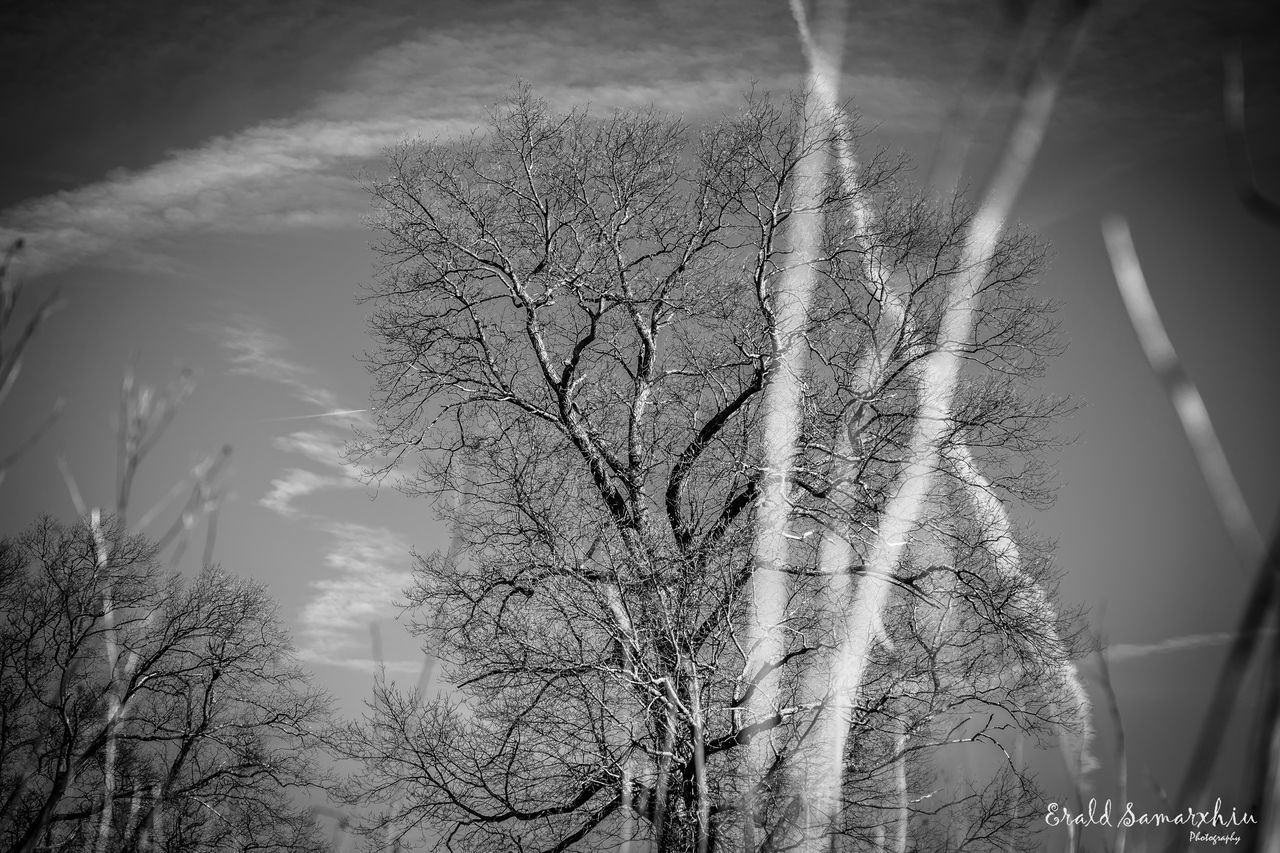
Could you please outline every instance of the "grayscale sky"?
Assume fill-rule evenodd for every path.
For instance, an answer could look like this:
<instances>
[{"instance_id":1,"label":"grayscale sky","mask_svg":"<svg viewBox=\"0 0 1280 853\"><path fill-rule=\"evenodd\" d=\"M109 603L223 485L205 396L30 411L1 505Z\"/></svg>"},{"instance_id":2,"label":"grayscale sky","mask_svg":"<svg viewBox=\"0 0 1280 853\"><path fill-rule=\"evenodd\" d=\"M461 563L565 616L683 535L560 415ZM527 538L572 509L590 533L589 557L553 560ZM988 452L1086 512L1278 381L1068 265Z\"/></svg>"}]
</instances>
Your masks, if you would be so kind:
<instances>
[{"instance_id":1,"label":"grayscale sky","mask_svg":"<svg viewBox=\"0 0 1280 853\"><path fill-rule=\"evenodd\" d=\"M380 624L390 674L415 680L423 659L394 623L413 548L430 552L448 541L425 504L361 484L340 461L341 446L363 422L369 384L357 356L369 345L356 295L374 270L359 174L377 172L382 149L407 137L461 134L520 77L557 105L589 103L595 111L653 103L694 123L736 106L749 87L780 93L799 84L804 66L793 23L784 0L437 2L72 0L0 10L0 67L6 118L0 140L0 237L26 236L22 273L32 300L56 287L68 302L34 341L21 376L0 411L0 450L16 445L63 396L70 404L55 428L11 469L0 487L0 521L9 533L40 512L75 513L55 460L62 453L87 502L110 506L115 472L113 422L122 373L135 352L140 379L160 385L181 365L197 370L199 385L137 481L138 509L157 500L205 454L233 445L231 493L221 514L217 558L227 567L268 582L316 676L353 710L371 682L371 623ZM1126 321L1100 236L1101 215L1126 214L1156 302L1191 375L1199 384L1256 519L1267 534L1280 507L1277 231L1251 218L1235 197L1221 122L1222 47L1243 33L1251 142L1260 179L1280 196L1280 19L1268 3L1113 0L1100 4L1015 215L1052 242L1054 262L1042 288L1059 302L1068 349L1044 381L1083 404L1062 430L1077 439L1057 458L1062 493L1053 508L1025 516L1058 541L1063 601L1089 606L1093 627L1113 644L1112 676L1129 727L1132 799L1157 806L1146 772L1170 790L1176 785L1251 572L1234 559L1175 418ZM961 93L989 86L977 70L1022 3L860 0L851 3L843 83L876 143L908 150L923 181L942 119ZM977 184L1008 116L1009 99L995 97L964 180ZM1105 720L1099 790L1110 784Z\"/></svg>"}]
</instances>

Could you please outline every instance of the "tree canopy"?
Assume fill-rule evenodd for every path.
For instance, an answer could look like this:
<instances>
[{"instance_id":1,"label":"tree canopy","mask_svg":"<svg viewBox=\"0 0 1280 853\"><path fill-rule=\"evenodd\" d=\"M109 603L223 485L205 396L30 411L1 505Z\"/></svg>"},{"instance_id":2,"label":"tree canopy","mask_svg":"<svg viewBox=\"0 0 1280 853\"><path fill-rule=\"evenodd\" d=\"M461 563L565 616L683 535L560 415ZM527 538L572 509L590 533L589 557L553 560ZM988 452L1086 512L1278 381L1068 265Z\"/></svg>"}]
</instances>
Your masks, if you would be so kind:
<instances>
[{"instance_id":1,"label":"tree canopy","mask_svg":"<svg viewBox=\"0 0 1280 853\"><path fill-rule=\"evenodd\" d=\"M1033 291L1046 251L1030 233L1007 233L978 282L978 315L972 340L939 340L974 213L957 198L939 202L909 186L903 161L881 153L852 170L847 156L827 159L807 191L796 186L815 152L858 150L853 124L801 95L782 101L752 95L738 112L697 129L652 108L597 118L580 109L559 113L520 87L483 132L457 140L405 143L390 153L387 174L371 183L380 267L370 291L377 430L361 447L382 473L418 463L402 487L430 497L456 534L450 551L420 556L408 598L425 649L445 662L450 689L433 699L383 683L363 720L344 731L342 751L363 762L347 793L378 811L369 831L390 844L420 831L446 849L561 851L648 841L661 850L782 850L803 842L815 803L804 795L818 718L835 706L835 662L852 594L871 579L866 557L909 460L911 430L922 409L920 369L944 345L960 353L964 364L923 513L912 524L886 607L845 725L838 800L822 831L850 840L909 833L921 849L993 849L1020 837L1027 821L1018 806L1031 781L1015 766L969 784L935 779L939 751L1041 735L1071 721L1073 620L1057 611L1047 547L1009 526L1005 501L1045 502L1053 493L1044 455L1066 402L1037 392L1035 380L1059 347L1051 307ZM787 381L799 388L795 456L785 479L785 557L765 567L754 552L769 451L763 427L767 387ZM794 336L779 321L791 297L779 281L801 266L813 276L814 292ZM783 575L778 621L760 627L752 600L763 570ZM800 250L794 220L820 211L815 252ZM779 370L782 351L798 345L805 356L798 375ZM834 569L819 553L835 537L848 557ZM753 745L766 759L753 776L746 753ZM775 650L758 659L761 630Z\"/></svg>"},{"instance_id":2,"label":"tree canopy","mask_svg":"<svg viewBox=\"0 0 1280 853\"><path fill-rule=\"evenodd\" d=\"M327 703L295 661L274 604L263 587L214 567L189 580L160 568L154 544L105 521L64 525L46 516L17 535L0 539L0 847L13 853L43 849L108 851L257 849L303 853L323 849L313 823L294 797L325 779L310 753L327 713Z\"/></svg>"}]
</instances>

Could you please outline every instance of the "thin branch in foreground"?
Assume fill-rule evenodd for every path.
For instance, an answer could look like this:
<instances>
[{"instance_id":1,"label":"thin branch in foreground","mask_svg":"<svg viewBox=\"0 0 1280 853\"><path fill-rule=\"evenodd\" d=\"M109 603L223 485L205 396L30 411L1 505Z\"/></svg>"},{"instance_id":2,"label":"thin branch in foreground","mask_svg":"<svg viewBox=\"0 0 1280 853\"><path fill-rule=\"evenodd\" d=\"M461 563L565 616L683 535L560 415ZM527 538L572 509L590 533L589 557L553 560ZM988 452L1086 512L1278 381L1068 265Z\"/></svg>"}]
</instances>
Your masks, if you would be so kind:
<instances>
[{"instance_id":1,"label":"thin branch in foreground","mask_svg":"<svg viewBox=\"0 0 1280 853\"><path fill-rule=\"evenodd\" d=\"M1259 187L1248 143L1246 126L1243 46L1238 39L1233 46L1224 52L1224 89L1223 94L1224 124L1237 192L1244 206L1260 220L1274 226L1280 226L1280 201L1267 196Z\"/></svg>"},{"instance_id":2,"label":"thin branch in foreground","mask_svg":"<svg viewBox=\"0 0 1280 853\"><path fill-rule=\"evenodd\" d=\"M65 455L59 454L56 458L57 465L67 488L72 503L79 517L86 518L89 512L73 474L71 471Z\"/></svg>"},{"instance_id":3,"label":"thin branch in foreground","mask_svg":"<svg viewBox=\"0 0 1280 853\"><path fill-rule=\"evenodd\" d=\"M859 585L845 618L834 668L836 700L827 711L839 719L857 704L881 615L889 600L890 585L877 579L894 575L905 544L929 496L934 471L938 468L946 427L953 408L961 368L960 349L972 338L982 283L989 269L1004 225L1039 148L1065 74L1084 36L1088 5L1084 4L1040 62L1026 87L995 170L965 238L960 269L964 271L953 283L937 335L937 350L925 361L920 381L920 402L910 440L908 463L884 509L867 561L870 576ZM821 806L833 803L842 780L846 727L836 726L829 740L826 770L818 776L827 786L814 797Z\"/></svg>"},{"instance_id":4,"label":"thin branch in foreground","mask_svg":"<svg viewBox=\"0 0 1280 853\"><path fill-rule=\"evenodd\" d=\"M66 408L66 400L59 397L49 414L37 426L19 446L0 459L0 483L2 483L10 467L25 453L37 444L53 426Z\"/></svg>"},{"instance_id":5,"label":"thin branch in foreground","mask_svg":"<svg viewBox=\"0 0 1280 853\"><path fill-rule=\"evenodd\" d=\"M1240 693L1247 668L1262 633L1261 628L1273 609L1277 580L1280 576L1280 535L1273 535L1266 558L1248 595L1240 623L1219 675L1180 789L1177 804L1192 807L1201 802L1208 779L1221 745L1234 704ZM1168 850L1173 853L1185 848L1186 835L1174 832Z\"/></svg>"},{"instance_id":6,"label":"thin branch in foreground","mask_svg":"<svg viewBox=\"0 0 1280 853\"><path fill-rule=\"evenodd\" d=\"M1202 397L1181 363L1151 297L1132 239L1127 221L1122 216L1111 216L1103 220L1102 230L1120 293L1132 324L1152 369L1160 380L1176 411L1205 481L1239 558L1245 566L1255 565L1263 552L1263 541L1217 435Z\"/></svg>"},{"instance_id":7,"label":"thin branch in foreground","mask_svg":"<svg viewBox=\"0 0 1280 853\"><path fill-rule=\"evenodd\" d=\"M38 307L19 334L15 343L8 347L4 346L23 288L13 271L25 243L20 239L11 242L0 259L0 404L7 396L19 373L26 347L44 322L63 304L55 291ZM10 466L42 439L65 408L66 401L59 397L51 411L24 441L0 460L0 483L2 483Z\"/></svg>"},{"instance_id":8,"label":"thin branch in foreground","mask_svg":"<svg viewBox=\"0 0 1280 853\"><path fill-rule=\"evenodd\" d=\"M753 543L754 580L748 644L753 651L750 669L759 670L780 653L777 627L783 623L788 579L779 569L787 563L790 516L789 492L798 442L806 356L804 337L810 323L810 307L817 274L812 261L819 256L825 220L820 201L832 153L822 135L838 125L840 72L847 5L839 0L824 3L821 37L815 37L804 3L792 0L790 7L798 29L808 68L802 108L817 119L804 122L791 206L793 213L783 232L799 260L787 268L774 291L762 294L762 302L774 316L771 359L762 392L763 474L756 504L757 529ZM755 811L756 790L770 760L768 739L757 739L747 747L745 772L740 784L747 815ZM780 674L775 671L760 683L750 699L749 718L760 719L767 716L773 705ZM754 828L749 818L744 822L745 844L754 846Z\"/></svg>"},{"instance_id":9,"label":"thin branch in foreground","mask_svg":"<svg viewBox=\"0 0 1280 853\"><path fill-rule=\"evenodd\" d=\"M188 500L168 530L156 540L158 550L163 551L176 542L170 561L176 565L185 551L189 534L199 515L211 515L220 507L226 489L219 479L232 454L232 447L225 444L216 455L211 454L208 458L213 461L197 475ZM211 557L210 544L206 540L205 557Z\"/></svg>"},{"instance_id":10,"label":"thin branch in foreground","mask_svg":"<svg viewBox=\"0 0 1280 853\"><path fill-rule=\"evenodd\" d=\"M955 93L937 136L925 185L944 194L958 186L969 154L1000 90L1016 87L1015 77L1021 71L1034 66L1036 53L1043 48L1045 39L1053 34L1051 18L1059 5L1051 0L1032 0L1021 6L1020 14L1014 8L1020 4L1006 4L1000 28L990 37L978 67L969 80Z\"/></svg>"},{"instance_id":11,"label":"thin branch in foreground","mask_svg":"<svg viewBox=\"0 0 1280 853\"><path fill-rule=\"evenodd\" d=\"M18 334L17 340L10 346L3 346L22 292L22 285L13 272L16 263L24 247L24 243L20 238L10 243L0 261L0 404L6 398L20 371L26 347L39 329L55 311L64 305L57 291L53 291L38 307Z\"/></svg>"},{"instance_id":12,"label":"thin branch in foreground","mask_svg":"<svg viewBox=\"0 0 1280 853\"><path fill-rule=\"evenodd\" d=\"M1103 646L1100 642L1097 652L1099 682L1103 690L1114 731L1117 770L1116 768L1119 801L1123 803L1128 801L1128 775L1125 733L1121 711ZM1122 821L1116 828L1114 849L1115 853L1125 853L1126 827Z\"/></svg>"}]
</instances>

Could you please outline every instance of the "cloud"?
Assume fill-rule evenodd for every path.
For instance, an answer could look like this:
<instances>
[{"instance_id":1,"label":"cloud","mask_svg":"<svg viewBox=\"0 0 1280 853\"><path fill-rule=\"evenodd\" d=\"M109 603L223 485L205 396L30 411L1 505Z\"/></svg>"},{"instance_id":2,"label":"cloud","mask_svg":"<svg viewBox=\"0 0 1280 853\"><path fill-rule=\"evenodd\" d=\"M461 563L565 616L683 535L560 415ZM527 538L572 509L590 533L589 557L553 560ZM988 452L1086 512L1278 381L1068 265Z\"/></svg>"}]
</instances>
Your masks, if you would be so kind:
<instances>
[{"instance_id":1,"label":"cloud","mask_svg":"<svg viewBox=\"0 0 1280 853\"><path fill-rule=\"evenodd\" d=\"M282 477L271 481L270 491L259 500L259 504L287 518L298 518L304 514L292 504L297 499L328 488L351 488L361 486L360 481L350 476L332 476L320 475L300 468L289 468Z\"/></svg>"},{"instance_id":2,"label":"cloud","mask_svg":"<svg viewBox=\"0 0 1280 853\"><path fill-rule=\"evenodd\" d=\"M334 541L323 560L332 576L311 583L312 598L302 609L299 620L302 658L311 662L360 669L372 668L372 658L359 654L370 641L369 625L394 616L393 602L401 598L410 581L410 548L407 542L387 528L351 523L336 523L327 527ZM388 672L417 672L421 663L387 663Z\"/></svg>"},{"instance_id":3,"label":"cloud","mask_svg":"<svg viewBox=\"0 0 1280 853\"><path fill-rule=\"evenodd\" d=\"M349 489L363 485L358 468L345 460L345 448L352 422L366 428L371 425L365 410L341 407L336 394L314 380L314 372L288 357L289 340L267 330L262 322L252 317L239 316L231 323L209 328L229 360L231 374L250 376L282 386L299 402L322 409L317 413L276 420L314 419L331 428L300 430L275 438L273 444L278 450L300 456L327 469L324 474L298 467L289 468L271 482L269 491L259 500L259 504L287 518L296 519L307 515L294 504L298 499L328 489Z\"/></svg>"},{"instance_id":4,"label":"cloud","mask_svg":"<svg viewBox=\"0 0 1280 853\"><path fill-rule=\"evenodd\" d=\"M250 376L285 387L298 401L325 409L319 413L297 417L320 420L322 427L297 430L274 438L272 445L279 451L299 456L320 467L324 472L290 466L274 479L259 504L286 518L305 521L332 539L323 561L331 576L311 583L312 596L299 615L301 656L309 662L371 672L381 668L390 675L408 675L421 671L422 662L380 660L376 645L372 656L361 655L370 636L369 626L395 614L393 605L409 582L410 545L390 529L340 521L299 509L298 500L322 491L362 487L357 468L345 460L346 433L338 428L355 420L368 427L365 410L338 407L337 395L314 380L314 372L289 357L290 341L266 329L262 322L252 317L239 317L231 324L211 328L226 353L234 374Z\"/></svg>"},{"instance_id":5,"label":"cloud","mask_svg":"<svg viewBox=\"0 0 1280 853\"><path fill-rule=\"evenodd\" d=\"M116 173L97 183L30 201L5 213L5 235L26 234L30 250L26 263L33 273L56 270L117 247L135 248L144 239L203 231L245 233L306 228L358 227L366 198L350 176L354 162L371 157L408 135L430 131L431 123L381 120L363 123L316 120L258 126L231 136L212 139L199 149L175 152L165 160L142 171Z\"/></svg>"},{"instance_id":6,"label":"cloud","mask_svg":"<svg viewBox=\"0 0 1280 853\"><path fill-rule=\"evenodd\" d=\"M467 19L439 20L431 30L375 52L354 66L333 90L313 94L310 106L294 114L211 139L197 147L175 151L149 168L111 174L97 183L31 200L3 213L0 236L27 235L27 267L33 274L64 268L105 253L134 264L163 266L163 261L147 258L165 250L163 238L200 232L255 233L295 229L359 227L368 200L351 175L375 162L385 148L411 137L455 136L482 123L487 106L502 99L517 76L528 80L557 107L588 102L598 111L656 103L673 112L701 115L735 106L753 80L764 90L783 91L798 83L799 53L789 30L779 31L785 6L645 9L619 4L589 12L568 3L534 18L513 4L509 16L467 11ZM867 53L876 43L857 45L864 73L846 78L846 88L880 126L932 123L940 109L936 95L886 68L882 56Z\"/></svg>"},{"instance_id":7,"label":"cloud","mask_svg":"<svg viewBox=\"0 0 1280 853\"><path fill-rule=\"evenodd\" d=\"M346 439L333 431L300 431L275 438L273 444L277 449L305 457L338 473L335 474L319 474L300 468L289 468L281 478L271 481L271 491L258 502L285 517L296 518L303 514L292 504L295 499L326 489L359 487L365 485L358 475L358 469L345 460ZM327 413L318 417L333 417Z\"/></svg>"},{"instance_id":8,"label":"cloud","mask_svg":"<svg viewBox=\"0 0 1280 853\"><path fill-rule=\"evenodd\" d=\"M345 441L341 436L329 431L299 431L275 439L274 444L279 450L299 454L320 464L349 473L352 468L344 461ZM319 417L332 417L330 413Z\"/></svg>"},{"instance_id":9,"label":"cloud","mask_svg":"<svg viewBox=\"0 0 1280 853\"><path fill-rule=\"evenodd\" d=\"M285 386L301 401L325 410L340 410L334 393L309 380L314 372L283 356L290 346L285 338L267 331L259 321L247 316L239 316L233 323L217 327L211 330L230 361L232 374L249 375Z\"/></svg>"},{"instance_id":10,"label":"cloud","mask_svg":"<svg viewBox=\"0 0 1280 853\"><path fill-rule=\"evenodd\" d=\"M174 151L147 169L116 172L95 183L27 201L0 215L0 237L28 236L27 269L38 274L106 255L131 265L164 268L165 237L201 232L258 233L284 230L357 227L368 202L351 175L375 162L385 148L407 138L457 135L482 123L487 105L501 99L516 77L528 80L557 107L589 102L597 111L653 103L695 119L736 105L746 87L781 93L798 85L803 64L794 26L783 3L740 4L713 0L698 4L602 2L591 6L551 0L541 3L447 4L434 12L430 27L410 31L401 42L375 51L349 66L326 91L311 92L308 106L279 118L214 137L198 146ZM985 50L1001 48L989 41L999 21L935 3L905 13L891 5L860 7L846 45L847 69L842 88L873 125L893 131L933 131ZM1091 41L1092 62L1083 64L1063 105L1065 127L1098 127L1102 100L1111 104L1111 117L1134 115L1144 124L1186 109L1185 82L1202 76L1197 51L1168 52L1168 44L1198 45L1197 17L1152 14L1143 14L1144 25L1168 36L1145 43L1159 46L1160 62L1135 51L1125 32L1146 32L1131 25ZM362 15L370 25L387 23L373 11ZM308 37L305 22L281 22ZM299 51L315 53L315 44L303 43ZM1185 117L1168 126L1185 128Z\"/></svg>"}]
</instances>

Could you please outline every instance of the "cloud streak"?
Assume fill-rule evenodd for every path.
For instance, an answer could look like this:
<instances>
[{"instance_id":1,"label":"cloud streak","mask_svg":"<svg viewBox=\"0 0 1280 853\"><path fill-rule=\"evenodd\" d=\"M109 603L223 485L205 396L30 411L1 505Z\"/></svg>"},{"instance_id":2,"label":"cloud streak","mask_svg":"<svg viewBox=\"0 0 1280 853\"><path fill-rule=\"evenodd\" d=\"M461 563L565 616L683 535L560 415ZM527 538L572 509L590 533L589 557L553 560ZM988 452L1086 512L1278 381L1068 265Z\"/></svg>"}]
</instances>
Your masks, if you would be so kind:
<instances>
[{"instance_id":1,"label":"cloud streak","mask_svg":"<svg viewBox=\"0 0 1280 853\"><path fill-rule=\"evenodd\" d=\"M95 183L27 201L0 214L0 238L28 236L27 269L36 275L94 259L165 268L165 238L202 232L243 233L358 227L368 203L351 175L376 162L384 149L408 137L452 136L476 127L517 77L528 80L557 107L588 102L597 110L657 104L693 119L734 106L746 87L778 92L797 86L802 68L784 3L600 3L588 11L578 4L550 0L540 3L446 4L435 10L428 28L408 19L393 26L408 36L355 62L328 90L307 92L306 107L280 118L238 129L172 153L148 168L111 173ZM860 8L846 47L858 64L840 83L873 124L891 131L933 131L955 97L957 75L982 55L992 21L934 4L926 16L902 14L889 3ZM1126 116L1153 91L1160 93L1159 107L1139 110L1142 121L1174 113L1193 65L1170 77L1169 62L1132 62L1132 45L1104 38L1093 46L1100 56L1076 106L1094 120L1094 97L1122 98ZM1145 15L1146 22L1169 37L1154 41L1168 60L1167 46L1198 37L1159 15ZM1141 92L1116 87L1117 67L1140 67ZM363 15L365 24L390 28L373 10ZM945 38L947 53L936 51Z\"/></svg>"},{"instance_id":2,"label":"cloud streak","mask_svg":"<svg viewBox=\"0 0 1280 853\"><path fill-rule=\"evenodd\" d=\"M260 126L232 136L213 139L198 149L176 152L162 162L139 172L114 174L103 181L22 204L4 215L4 236L26 234L31 248L27 267L36 274L63 268L117 247L133 248L144 239L198 232L244 233L311 228L358 227L365 197L349 176L358 160L368 159L411 133L431 132L431 122L308 120Z\"/></svg>"},{"instance_id":3,"label":"cloud streak","mask_svg":"<svg viewBox=\"0 0 1280 853\"><path fill-rule=\"evenodd\" d=\"M269 490L259 501L260 505L286 518L294 520L311 517L295 504L301 499L325 490L357 488L363 485L357 468L346 460L345 449L351 424L369 427L367 410L341 407L336 394L315 380L314 372L288 357L289 341L265 328L262 322L252 317L238 316L230 323L210 330L227 357L232 375L249 376L284 387L297 402L323 409L318 413L275 419L285 421L304 419L320 421L323 428L299 430L275 438L271 444L280 451L302 457L326 470L322 473L296 466L288 468L271 481Z\"/></svg>"},{"instance_id":4,"label":"cloud streak","mask_svg":"<svg viewBox=\"0 0 1280 853\"><path fill-rule=\"evenodd\" d=\"M323 561L332 576L311 583L313 598L303 607L300 617L301 658L314 663L358 669L372 669L373 659L361 656L369 634L369 624L392 616L393 602L402 597L411 577L408 567L411 550L407 542L387 528L351 523L338 523L329 527L333 542ZM419 671L422 662L387 662L386 671L405 674Z\"/></svg>"},{"instance_id":5,"label":"cloud streak","mask_svg":"<svg viewBox=\"0 0 1280 853\"><path fill-rule=\"evenodd\" d=\"M321 475L301 468L290 468L279 478L272 480L269 492L259 500L259 504L286 518L299 518L306 515L293 504L295 500L326 489L359 487L362 483L350 476L333 476Z\"/></svg>"},{"instance_id":6,"label":"cloud streak","mask_svg":"<svg viewBox=\"0 0 1280 853\"><path fill-rule=\"evenodd\" d=\"M573 7L550 7L545 18L494 20L439 20L432 30L378 51L356 65L339 87L313 95L310 107L293 115L208 140L198 147L177 151L145 170L113 173L100 182L28 201L0 215L0 236L28 236L28 270L34 274L65 268L107 253L131 263L163 267L164 238L202 232L257 233L285 230L358 227L368 202L351 175L377 160L383 150L407 138L457 135L482 123L487 106L501 99L518 76L528 80L557 107L590 102L596 110L656 103L673 112L701 113L735 105L751 81L776 92L796 85L791 45L776 39L767 19L778 14L772 7L739 12L728 18L705 10L648 12L622 5L589 15ZM866 73L847 82L866 110L885 126L932 121L938 109L928 91L897 74L890 74L873 56Z\"/></svg>"},{"instance_id":7,"label":"cloud streak","mask_svg":"<svg viewBox=\"0 0 1280 853\"><path fill-rule=\"evenodd\" d=\"M394 616L393 604L409 583L410 544L388 528L342 521L298 506L301 500L321 492L363 487L357 468L344 458L351 421L370 426L364 409L340 408L337 395L316 380L314 372L290 357L291 343L254 317L239 316L228 324L210 329L224 351L232 374L253 377L285 388L296 401L324 409L318 413L282 419L319 420L319 425L277 436L270 442L275 450L311 462L311 467L288 466L273 480L259 504L288 520L301 521L329 542L322 560L330 576L310 583L310 595L299 616L300 657L312 663L369 672L381 669L390 675L411 675L422 669L422 661L378 661L379 654L365 655L371 625Z\"/></svg>"},{"instance_id":8,"label":"cloud streak","mask_svg":"<svg viewBox=\"0 0 1280 853\"><path fill-rule=\"evenodd\" d=\"M318 430L319 431L299 431L275 439L274 446L283 451L300 455L318 463L346 473L352 469L345 461L345 440L334 432ZM316 417L335 417L331 413Z\"/></svg>"},{"instance_id":9,"label":"cloud streak","mask_svg":"<svg viewBox=\"0 0 1280 853\"><path fill-rule=\"evenodd\" d=\"M213 334L231 365L231 374L252 376L285 386L301 402L326 410L340 410L334 393L310 380L313 371L285 357L290 343L284 338L268 331L259 321L247 316L238 316L232 323L213 329Z\"/></svg>"}]
</instances>

